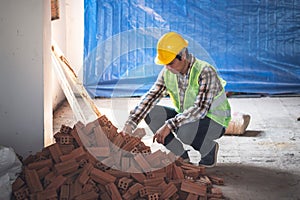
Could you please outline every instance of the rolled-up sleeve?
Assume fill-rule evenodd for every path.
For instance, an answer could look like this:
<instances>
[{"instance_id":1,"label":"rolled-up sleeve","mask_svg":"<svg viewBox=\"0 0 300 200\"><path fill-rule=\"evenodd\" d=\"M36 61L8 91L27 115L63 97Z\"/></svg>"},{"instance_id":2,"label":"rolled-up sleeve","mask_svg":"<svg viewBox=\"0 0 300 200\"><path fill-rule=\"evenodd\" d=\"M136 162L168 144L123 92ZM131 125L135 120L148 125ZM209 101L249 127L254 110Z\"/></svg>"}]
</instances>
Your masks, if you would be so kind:
<instances>
[{"instance_id":1,"label":"rolled-up sleeve","mask_svg":"<svg viewBox=\"0 0 300 200\"><path fill-rule=\"evenodd\" d=\"M132 127L133 131L137 126L146 116L150 111L159 101L165 94L166 88L163 78L164 69L163 69L158 76L156 81L152 87L142 98L142 99L139 103L134 109L130 111L130 114L127 121L126 120L126 124L128 124Z\"/></svg>"}]
</instances>

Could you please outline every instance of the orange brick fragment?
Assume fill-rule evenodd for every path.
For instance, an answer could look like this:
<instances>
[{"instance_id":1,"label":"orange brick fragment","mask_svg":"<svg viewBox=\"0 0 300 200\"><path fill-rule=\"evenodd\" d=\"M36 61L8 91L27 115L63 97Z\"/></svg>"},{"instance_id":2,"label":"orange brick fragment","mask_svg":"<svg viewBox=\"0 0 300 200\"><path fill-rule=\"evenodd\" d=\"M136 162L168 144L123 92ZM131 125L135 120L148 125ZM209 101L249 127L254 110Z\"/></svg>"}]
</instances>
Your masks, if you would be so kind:
<instances>
[{"instance_id":1,"label":"orange brick fragment","mask_svg":"<svg viewBox=\"0 0 300 200\"><path fill-rule=\"evenodd\" d=\"M110 148L108 147L88 147L87 149L93 156L98 157L109 157L110 155Z\"/></svg>"},{"instance_id":2,"label":"orange brick fragment","mask_svg":"<svg viewBox=\"0 0 300 200\"><path fill-rule=\"evenodd\" d=\"M90 192L82 194L76 197L75 200L94 200L98 199L99 194L94 191L90 191Z\"/></svg>"},{"instance_id":3,"label":"orange brick fragment","mask_svg":"<svg viewBox=\"0 0 300 200\"><path fill-rule=\"evenodd\" d=\"M65 184L61 186L60 193L60 200L69 200L70 190L70 185Z\"/></svg>"},{"instance_id":4,"label":"orange brick fragment","mask_svg":"<svg viewBox=\"0 0 300 200\"><path fill-rule=\"evenodd\" d=\"M134 156L135 161L137 162L140 167L141 167L142 171L147 172L151 170L151 166L150 165L146 160L142 154L136 154L138 155Z\"/></svg>"},{"instance_id":5,"label":"orange brick fragment","mask_svg":"<svg viewBox=\"0 0 300 200\"><path fill-rule=\"evenodd\" d=\"M30 191L29 193L29 189L25 184L24 186L15 191L14 190L14 195L17 200L22 200L27 199L27 196L28 198Z\"/></svg>"},{"instance_id":6,"label":"orange brick fragment","mask_svg":"<svg viewBox=\"0 0 300 200\"><path fill-rule=\"evenodd\" d=\"M158 177L156 178L152 178L144 180L144 185L147 186L157 186L161 183L164 182L164 178L162 177Z\"/></svg>"},{"instance_id":7,"label":"orange brick fragment","mask_svg":"<svg viewBox=\"0 0 300 200\"><path fill-rule=\"evenodd\" d=\"M204 197L207 195L207 186L205 185L198 184L190 181L184 180L183 180L181 184L181 190L186 192L191 193Z\"/></svg>"},{"instance_id":8,"label":"orange brick fragment","mask_svg":"<svg viewBox=\"0 0 300 200\"><path fill-rule=\"evenodd\" d=\"M109 147L109 141L107 137L101 127L102 126L98 126L94 128L94 133L97 146L102 147Z\"/></svg>"},{"instance_id":9,"label":"orange brick fragment","mask_svg":"<svg viewBox=\"0 0 300 200\"><path fill-rule=\"evenodd\" d=\"M50 152L52 159L56 162L54 163L59 163L60 161L60 156L64 155L63 154L58 143L53 143L55 144L50 145L48 148Z\"/></svg>"},{"instance_id":10,"label":"orange brick fragment","mask_svg":"<svg viewBox=\"0 0 300 200\"><path fill-rule=\"evenodd\" d=\"M219 188L217 188L213 187L215 188L211 188L211 193L208 194L208 197L211 198L221 198L219 199L223 198L223 194L221 189Z\"/></svg>"},{"instance_id":11,"label":"orange brick fragment","mask_svg":"<svg viewBox=\"0 0 300 200\"><path fill-rule=\"evenodd\" d=\"M24 174L25 172L25 179L28 187L31 193L35 193L38 192L43 191L43 187L41 183L38 175L36 171L36 170L25 169Z\"/></svg>"},{"instance_id":12,"label":"orange brick fragment","mask_svg":"<svg viewBox=\"0 0 300 200\"><path fill-rule=\"evenodd\" d=\"M70 186L70 191L69 195L70 199L73 199L78 196L82 194L82 186L79 182L77 178Z\"/></svg>"},{"instance_id":13,"label":"orange brick fragment","mask_svg":"<svg viewBox=\"0 0 300 200\"><path fill-rule=\"evenodd\" d=\"M139 183L135 183L134 185L129 188L125 194L122 195L123 199L127 200L131 200L136 199L139 193L139 190L143 188L144 187L143 185Z\"/></svg>"},{"instance_id":14,"label":"orange brick fragment","mask_svg":"<svg viewBox=\"0 0 300 200\"><path fill-rule=\"evenodd\" d=\"M47 160L42 160L35 162L30 163L27 165L28 169L33 169L37 170L47 166L52 166L53 162L52 163L52 159L45 159Z\"/></svg>"},{"instance_id":15,"label":"orange brick fragment","mask_svg":"<svg viewBox=\"0 0 300 200\"><path fill-rule=\"evenodd\" d=\"M121 177L123 178L119 179L118 184L118 188L122 189L127 190L129 186L133 180L126 177Z\"/></svg>"},{"instance_id":16,"label":"orange brick fragment","mask_svg":"<svg viewBox=\"0 0 300 200\"><path fill-rule=\"evenodd\" d=\"M94 167L91 171L91 177L94 181L103 185L107 185L106 184L115 182L116 179L117 178L109 174L95 168Z\"/></svg>"},{"instance_id":17,"label":"orange brick fragment","mask_svg":"<svg viewBox=\"0 0 300 200\"><path fill-rule=\"evenodd\" d=\"M46 175L50 173L50 167L46 166L48 167L44 167L38 170L37 169L37 173L39 177L39 179L43 179Z\"/></svg>"},{"instance_id":18,"label":"orange brick fragment","mask_svg":"<svg viewBox=\"0 0 300 200\"><path fill-rule=\"evenodd\" d=\"M91 171L93 168L92 164L89 163L85 165L82 171L78 177L78 179L79 183L83 185L87 183L90 178L90 176L89 176Z\"/></svg>"},{"instance_id":19,"label":"orange brick fragment","mask_svg":"<svg viewBox=\"0 0 300 200\"><path fill-rule=\"evenodd\" d=\"M137 137L141 138L145 136L146 134L146 132L144 128L139 128L135 129L135 131L131 134L135 137Z\"/></svg>"},{"instance_id":20,"label":"orange brick fragment","mask_svg":"<svg viewBox=\"0 0 300 200\"><path fill-rule=\"evenodd\" d=\"M148 200L159 200L160 199L159 194L160 193L152 193L154 194L149 194L148 196Z\"/></svg>"},{"instance_id":21,"label":"orange brick fragment","mask_svg":"<svg viewBox=\"0 0 300 200\"><path fill-rule=\"evenodd\" d=\"M15 191L19 189L25 184L23 180L19 177L14 181L14 183L12 185L12 190Z\"/></svg>"},{"instance_id":22,"label":"orange brick fragment","mask_svg":"<svg viewBox=\"0 0 300 200\"><path fill-rule=\"evenodd\" d=\"M182 169L174 164L173 167L173 178L176 179L184 179L184 175Z\"/></svg>"},{"instance_id":23,"label":"orange brick fragment","mask_svg":"<svg viewBox=\"0 0 300 200\"><path fill-rule=\"evenodd\" d=\"M143 184L143 183L146 178L146 176L142 173L131 173L131 177L137 181L139 183Z\"/></svg>"},{"instance_id":24,"label":"orange brick fragment","mask_svg":"<svg viewBox=\"0 0 300 200\"><path fill-rule=\"evenodd\" d=\"M72 128L68 126L64 125L63 124L60 128L60 133L69 134L71 132Z\"/></svg>"},{"instance_id":25,"label":"orange brick fragment","mask_svg":"<svg viewBox=\"0 0 300 200\"><path fill-rule=\"evenodd\" d=\"M48 189L54 189L56 190L64 184L67 179L67 178L61 175L60 175L56 177L52 180L52 182L45 188Z\"/></svg>"},{"instance_id":26,"label":"orange brick fragment","mask_svg":"<svg viewBox=\"0 0 300 200\"><path fill-rule=\"evenodd\" d=\"M161 194L162 192L162 188L153 186L146 186L142 188L139 190L139 193L141 197L145 197L151 194L156 193Z\"/></svg>"},{"instance_id":27,"label":"orange brick fragment","mask_svg":"<svg viewBox=\"0 0 300 200\"><path fill-rule=\"evenodd\" d=\"M111 199L116 200L122 200L122 198L115 184L114 183L110 183L106 185L107 190L111 197Z\"/></svg>"},{"instance_id":28,"label":"orange brick fragment","mask_svg":"<svg viewBox=\"0 0 300 200\"><path fill-rule=\"evenodd\" d=\"M174 195L177 191L177 189L175 185L171 183L170 182L167 186L167 188L165 188L161 196L161 199L168 199Z\"/></svg>"},{"instance_id":29,"label":"orange brick fragment","mask_svg":"<svg viewBox=\"0 0 300 200\"><path fill-rule=\"evenodd\" d=\"M70 160L65 161L54 165L54 169L57 175L63 175L74 172L78 169L79 165L74 159L70 159Z\"/></svg>"},{"instance_id":30,"label":"orange brick fragment","mask_svg":"<svg viewBox=\"0 0 300 200\"><path fill-rule=\"evenodd\" d=\"M35 194L36 198L36 200L40 200L51 199L57 199L57 195L58 197L56 190L57 189L46 189L46 190ZM30 198L33 199L35 198Z\"/></svg>"},{"instance_id":31,"label":"orange brick fragment","mask_svg":"<svg viewBox=\"0 0 300 200\"><path fill-rule=\"evenodd\" d=\"M187 200L198 200L199 196L195 194L189 193L186 199Z\"/></svg>"},{"instance_id":32,"label":"orange brick fragment","mask_svg":"<svg viewBox=\"0 0 300 200\"><path fill-rule=\"evenodd\" d=\"M210 175L209 178L212 182L213 184L220 185L224 185L224 179L216 176Z\"/></svg>"}]
</instances>

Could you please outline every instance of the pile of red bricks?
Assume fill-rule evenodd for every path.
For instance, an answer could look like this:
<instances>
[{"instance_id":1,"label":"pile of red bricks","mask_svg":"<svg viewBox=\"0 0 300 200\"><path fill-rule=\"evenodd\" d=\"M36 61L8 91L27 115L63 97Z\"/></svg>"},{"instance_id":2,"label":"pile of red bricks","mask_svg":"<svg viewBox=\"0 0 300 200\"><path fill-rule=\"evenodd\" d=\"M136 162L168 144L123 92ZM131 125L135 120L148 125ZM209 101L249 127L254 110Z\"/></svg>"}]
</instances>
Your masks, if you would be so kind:
<instances>
[{"instance_id":1,"label":"pile of red bricks","mask_svg":"<svg viewBox=\"0 0 300 200\"><path fill-rule=\"evenodd\" d=\"M13 192L14 198L18 200L29 199L38 200L55 199L66 200L70 199L81 200L99 199L108 200L120 200L147 199L151 200L168 199L186 199L190 200L197 199L224 199L221 189L213 186L216 185L223 185L223 179L213 176L209 176L205 174L205 168L189 164L177 159L173 154L160 151L152 153L149 147L144 144L140 139L145 133L143 129L137 129L133 135L129 135L123 136L117 132L117 128L104 116L102 116L96 120L85 125L79 122L72 128L62 124L60 131L55 134L56 143L42 149L42 151L28 157L23 162L23 171L13 184Z\"/></svg>"}]
</instances>

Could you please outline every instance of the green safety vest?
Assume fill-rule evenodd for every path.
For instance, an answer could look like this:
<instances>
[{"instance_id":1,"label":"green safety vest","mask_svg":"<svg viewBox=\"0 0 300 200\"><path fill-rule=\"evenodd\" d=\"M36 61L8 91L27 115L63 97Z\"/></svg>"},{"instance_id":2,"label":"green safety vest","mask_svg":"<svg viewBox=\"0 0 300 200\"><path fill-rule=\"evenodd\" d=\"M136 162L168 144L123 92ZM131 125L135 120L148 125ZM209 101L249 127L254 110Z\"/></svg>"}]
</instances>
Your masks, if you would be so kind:
<instances>
[{"instance_id":1,"label":"green safety vest","mask_svg":"<svg viewBox=\"0 0 300 200\"><path fill-rule=\"evenodd\" d=\"M194 105L195 100L199 93L199 85L198 80L204 66L210 65L208 63L197 59L196 60L191 69L188 86L185 92L184 102L183 105L180 105L180 99L177 79L177 75L172 73L168 70L165 70L164 75L164 79L167 90L174 105L177 112L181 113L185 110ZM213 100L210 108L207 114L207 118L208 117L215 121L223 126L228 127L229 122L231 118L230 106L226 96L224 88L227 82L222 79L218 75L218 77L222 84L223 88L221 92L216 96L215 96ZM214 69L215 71L214 67L210 66Z\"/></svg>"}]
</instances>

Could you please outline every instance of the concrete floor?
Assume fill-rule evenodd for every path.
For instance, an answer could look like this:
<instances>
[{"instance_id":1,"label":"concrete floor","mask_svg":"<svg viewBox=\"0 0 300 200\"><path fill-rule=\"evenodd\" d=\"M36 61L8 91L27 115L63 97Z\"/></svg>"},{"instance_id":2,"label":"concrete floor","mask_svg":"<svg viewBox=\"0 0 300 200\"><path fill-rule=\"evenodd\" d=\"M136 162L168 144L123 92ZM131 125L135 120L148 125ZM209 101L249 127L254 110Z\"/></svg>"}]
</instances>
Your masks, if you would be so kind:
<instances>
[{"instance_id":1,"label":"concrete floor","mask_svg":"<svg viewBox=\"0 0 300 200\"><path fill-rule=\"evenodd\" d=\"M233 97L229 99L232 109L233 115L239 112L246 113L251 115L251 120L249 125L245 134L241 136L224 136L218 140L220 147L218 157L218 163L216 167L207 170L207 173L211 173L223 178L226 184L221 187L224 194L227 199L241 200L254 199L258 200L279 199L285 199L287 200L296 199L300 200L300 121L296 121L300 116L300 97L270 97L248 98L239 98ZM116 99L95 99L95 102L101 113L106 115L113 123L116 126L121 129L128 115L129 110L135 106L139 99L137 98L130 99L122 98ZM68 125L72 126L77 121L66 101L54 114L54 133L57 132L62 124ZM143 121L139 126L146 129L147 134L143 139L144 143L149 146L154 151L158 149L165 149L160 145L152 142L152 134ZM160 104L170 105L169 99L163 99ZM195 152L191 152L191 156L195 158Z\"/></svg>"}]
</instances>

